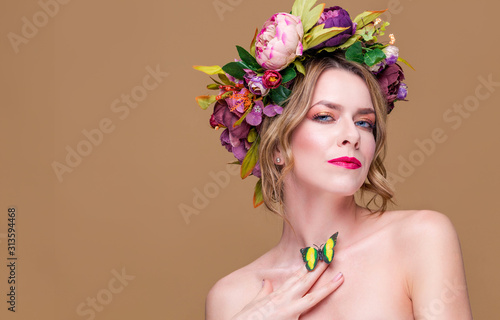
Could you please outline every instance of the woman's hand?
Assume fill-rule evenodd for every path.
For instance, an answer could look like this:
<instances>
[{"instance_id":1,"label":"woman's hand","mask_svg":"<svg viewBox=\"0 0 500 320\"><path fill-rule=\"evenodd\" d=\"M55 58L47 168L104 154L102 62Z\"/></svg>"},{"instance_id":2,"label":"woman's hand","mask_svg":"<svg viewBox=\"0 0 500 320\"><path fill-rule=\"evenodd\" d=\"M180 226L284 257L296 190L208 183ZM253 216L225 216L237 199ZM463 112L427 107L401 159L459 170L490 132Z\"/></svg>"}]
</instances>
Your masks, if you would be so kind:
<instances>
[{"instance_id":1,"label":"woman's hand","mask_svg":"<svg viewBox=\"0 0 500 320\"><path fill-rule=\"evenodd\" d=\"M310 293L307 293L314 284L324 272L329 265L325 263L319 263L315 270L311 272L307 271L305 267L302 267L292 275L289 279L284 282L282 286L274 290L270 281L266 279L263 280L263 286L257 296L236 315L231 320L262 320L266 319L281 320L287 320L298 319L301 314L305 312L328 296L338 288L343 282L343 276L340 272L325 285Z\"/></svg>"}]
</instances>

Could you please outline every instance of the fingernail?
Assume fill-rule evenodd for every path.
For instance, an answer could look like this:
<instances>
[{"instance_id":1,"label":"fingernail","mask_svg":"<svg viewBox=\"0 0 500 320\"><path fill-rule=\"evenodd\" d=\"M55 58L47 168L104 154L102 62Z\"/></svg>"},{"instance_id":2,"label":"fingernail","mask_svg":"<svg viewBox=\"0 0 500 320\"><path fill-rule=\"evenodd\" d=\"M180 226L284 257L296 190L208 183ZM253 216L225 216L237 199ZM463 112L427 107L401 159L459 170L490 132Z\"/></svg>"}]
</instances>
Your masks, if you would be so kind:
<instances>
[{"instance_id":1,"label":"fingernail","mask_svg":"<svg viewBox=\"0 0 500 320\"><path fill-rule=\"evenodd\" d=\"M342 272L339 272L335 277L333 280L333 282L335 282L342 278L343 275Z\"/></svg>"}]
</instances>

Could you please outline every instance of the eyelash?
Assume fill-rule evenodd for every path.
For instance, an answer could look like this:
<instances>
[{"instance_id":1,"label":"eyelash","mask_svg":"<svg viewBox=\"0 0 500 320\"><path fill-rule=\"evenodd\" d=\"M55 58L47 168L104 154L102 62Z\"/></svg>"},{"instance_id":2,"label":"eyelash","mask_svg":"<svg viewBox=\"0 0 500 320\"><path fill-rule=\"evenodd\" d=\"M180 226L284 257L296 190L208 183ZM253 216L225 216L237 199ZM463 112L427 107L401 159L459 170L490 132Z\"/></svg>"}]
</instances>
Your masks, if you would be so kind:
<instances>
[{"instance_id":1,"label":"eyelash","mask_svg":"<svg viewBox=\"0 0 500 320\"><path fill-rule=\"evenodd\" d=\"M316 121L320 122L324 122L328 123L333 121L335 120L330 120L326 121L322 120L318 120L322 117L328 117L333 118L332 116L328 114L324 114L318 113L313 116L313 120ZM369 126L362 126L360 127L366 128L372 130L375 128L375 123L374 125L371 121L363 120L359 120L361 121L356 121L356 123L362 122L367 124Z\"/></svg>"}]
</instances>

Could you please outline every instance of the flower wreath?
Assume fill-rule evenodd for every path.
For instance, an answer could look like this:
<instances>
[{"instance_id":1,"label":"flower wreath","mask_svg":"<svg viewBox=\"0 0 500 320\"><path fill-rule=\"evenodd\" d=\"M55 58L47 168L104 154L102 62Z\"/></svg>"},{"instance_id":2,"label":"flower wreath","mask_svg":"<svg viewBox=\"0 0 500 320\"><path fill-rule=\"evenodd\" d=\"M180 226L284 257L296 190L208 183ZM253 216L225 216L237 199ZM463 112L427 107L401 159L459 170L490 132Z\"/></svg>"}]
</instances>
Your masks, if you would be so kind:
<instances>
[{"instance_id":1,"label":"flower wreath","mask_svg":"<svg viewBox=\"0 0 500 320\"><path fill-rule=\"evenodd\" d=\"M303 61L320 52L343 51L346 59L365 65L376 77L386 98L388 114L393 110L395 101L405 100L407 93L403 70L396 62L400 61L411 67L404 59L399 57L399 49L394 45L395 37L389 34L390 42L386 44L377 42L377 36L382 36L389 23L378 18L384 11L365 11L352 20L347 11L338 6L325 9L325 4L314 6L317 0L295 0L291 13L277 13L267 20L260 31L256 30L249 52L240 46L236 46L240 59L222 66L194 66L195 69L210 75L217 75L218 80L211 77L214 83L209 84L206 88L219 91L217 95L205 95L196 97L197 102L203 110L215 102L214 110L209 123L214 129L225 128L220 136L221 144L237 158L234 164L241 164L241 179L253 175L259 178L255 188L253 200L254 207L259 206L263 201L258 151L260 139L260 125L264 116L273 117L281 113L291 92L288 85L296 76L297 72L305 74Z\"/></svg>"}]
</instances>

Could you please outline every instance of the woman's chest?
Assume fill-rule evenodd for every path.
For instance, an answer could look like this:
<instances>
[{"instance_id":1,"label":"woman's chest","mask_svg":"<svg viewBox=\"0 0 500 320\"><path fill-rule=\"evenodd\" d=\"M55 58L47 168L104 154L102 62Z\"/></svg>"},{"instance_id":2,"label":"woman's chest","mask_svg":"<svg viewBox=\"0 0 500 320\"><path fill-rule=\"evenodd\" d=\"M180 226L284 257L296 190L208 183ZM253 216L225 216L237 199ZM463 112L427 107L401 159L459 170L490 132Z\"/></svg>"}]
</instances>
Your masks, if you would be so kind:
<instances>
[{"instance_id":1,"label":"woman's chest","mask_svg":"<svg viewBox=\"0 0 500 320\"><path fill-rule=\"evenodd\" d=\"M340 320L344 319L353 320L359 319L366 320L414 319L411 301L408 292L408 286L406 282L405 267L401 262L401 256L394 247L386 246L382 249L374 245L367 245L336 252L333 262L311 289L313 291L322 286L339 272L344 273L344 282L338 289L312 309L300 317L301 320L312 319L331 319Z\"/></svg>"}]
</instances>

